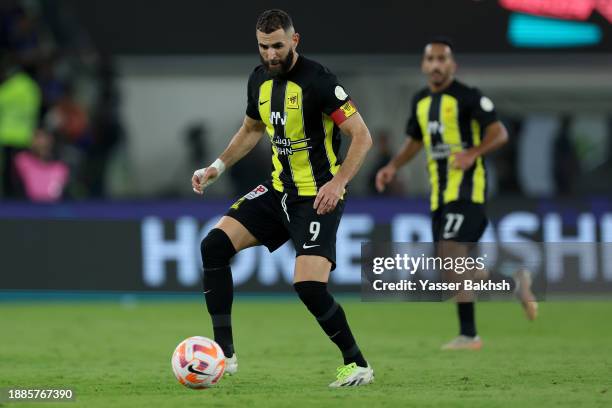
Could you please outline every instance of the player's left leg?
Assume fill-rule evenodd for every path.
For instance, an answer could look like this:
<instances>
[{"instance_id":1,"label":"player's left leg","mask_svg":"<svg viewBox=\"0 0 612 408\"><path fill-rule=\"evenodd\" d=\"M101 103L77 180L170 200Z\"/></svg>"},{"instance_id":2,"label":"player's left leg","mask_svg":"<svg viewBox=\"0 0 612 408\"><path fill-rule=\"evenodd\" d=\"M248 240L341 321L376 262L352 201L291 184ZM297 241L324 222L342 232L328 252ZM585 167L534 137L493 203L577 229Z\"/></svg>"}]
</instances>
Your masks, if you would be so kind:
<instances>
[{"instance_id":1,"label":"player's left leg","mask_svg":"<svg viewBox=\"0 0 612 408\"><path fill-rule=\"evenodd\" d=\"M337 379L329 386L334 387L364 385L373 381L374 375L373 371L364 358L357 344L350 328L344 311L341 305L337 303L327 289L327 284L332 264L326 257L314 255L300 255L296 259L294 278L294 287L300 298L307 308L315 318L325 333L341 352L344 360L344 365L338 368Z\"/></svg>"},{"instance_id":2,"label":"player's left leg","mask_svg":"<svg viewBox=\"0 0 612 408\"><path fill-rule=\"evenodd\" d=\"M338 369L337 380L329 386L333 387L363 385L373 381L373 371L364 358L352 334L343 309L326 289L330 273L335 267L335 257L336 235L344 206L344 201L340 201L334 210L324 215L318 215L313 208L313 199L298 199L287 204L287 216L284 220L296 250L296 262L294 276L294 287L300 298L333 343L339 348L344 360L344 365Z\"/></svg>"},{"instance_id":3,"label":"player's left leg","mask_svg":"<svg viewBox=\"0 0 612 408\"><path fill-rule=\"evenodd\" d=\"M513 278L516 285L515 292L524 310L526 318L529 320L536 320L538 313L538 302L532 290L532 280L530 271L525 268L521 268L514 273Z\"/></svg>"}]
</instances>

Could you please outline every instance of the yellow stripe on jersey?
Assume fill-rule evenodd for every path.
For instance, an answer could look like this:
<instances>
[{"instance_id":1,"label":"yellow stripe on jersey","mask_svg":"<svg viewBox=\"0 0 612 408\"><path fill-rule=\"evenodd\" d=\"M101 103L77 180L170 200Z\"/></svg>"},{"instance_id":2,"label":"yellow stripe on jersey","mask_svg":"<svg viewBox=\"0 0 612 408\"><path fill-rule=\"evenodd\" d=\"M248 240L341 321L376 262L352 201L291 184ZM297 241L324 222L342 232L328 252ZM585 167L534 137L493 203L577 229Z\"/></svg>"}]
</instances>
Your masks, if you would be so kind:
<instances>
[{"instance_id":1,"label":"yellow stripe on jersey","mask_svg":"<svg viewBox=\"0 0 612 408\"><path fill-rule=\"evenodd\" d=\"M291 147L292 153L288 157L294 184L296 185L299 196L313 196L317 194L317 187L310 161L308 145L312 145L312 141L307 141L307 136L305 133L303 115L303 96L301 87L293 82L287 81L285 100L285 110L287 117L285 127L285 137L292 141Z\"/></svg>"},{"instance_id":2,"label":"yellow stripe on jersey","mask_svg":"<svg viewBox=\"0 0 612 408\"><path fill-rule=\"evenodd\" d=\"M272 138L274 134L274 127L270 120L271 108L271 104L272 88L273 80L269 80L262 83L259 90L259 112L263 122L266 126L266 129L269 137Z\"/></svg>"},{"instance_id":3,"label":"yellow stripe on jersey","mask_svg":"<svg viewBox=\"0 0 612 408\"><path fill-rule=\"evenodd\" d=\"M417 118L423 135L423 141L427 155L428 169L430 177L431 191L431 209L432 211L438 208L439 202L438 204L439 187L438 183L439 179L437 162L431 156L431 135L429 132L429 115L432 99L430 96L420 100L417 104L416 111Z\"/></svg>"},{"instance_id":4,"label":"yellow stripe on jersey","mask_svg":"<svg viewBox=\"0 0 612 408\"><path fill-rule=\"evenodd\" d=\"M274 188L278 191L283 192L284 188L282 183L280 180L280 175L282 171L282 165L278 157L278 152L273 142L274 132L274 127L270 120L271 110L271 101L273 80L267 80L260 86L259 95L259 112L263 122L266 126L266 131L272 143L272 149L273 153L272 158L273 167L272 176L272 183Z\"/></svg>"},{"instance_id":5,"label":"yellow stripe on jersey","mask_svg":"<svg viewBox=\"0 0 612 408\"><path fill-rule=\"evenodd\" d=\"M324 142L326 154L330 165L330 172L334 175L337 173L340 167L337 163L337 157L333 149L332 136L333 134L334 122L330 116L323 114L323 125L325 136Z\"/></svg>"},{"instance_id":6,"label":"yellow stripe on jersey","mask_svg":"<svg viewBox=\"0 0 612 408\"><path fill-rule=\"evenodd\" d=\"M474 174L473 175L473 180L472 201L476 203L485 203L485 191L486 179L482 156L476 159ZM475 120L471 121L473 140L473 145L476 146L480 145L481 141L481 131L479 123Z\"/></svg>"},{"instance_id":7,"label":"yellow stripe on jersey","mask_svg":"<svg viewBox=\"0 0 612 408\"><path fill-rule=\"evenodd\" d=\"M274 189L280 192L284 192L284 187L282 182L280 179L280 175L282 171L282 165L278 157L278 151L275 145L272 143L272 153L273 151L272 159L273 167L274 169L272 173L272 184Z\"/></svg>"},{"instance_id":8,"label":"yellow stripe on jersey","mask_svg":"<svg viewBox=\"0 0 612 408\"><path fill-rule=\"evenodd\" d=\"M440 109L440 122L443 127L442 138L443 143L449 145L451 155L448 161L447 182L446 187L443 193L443 200L444 204L457 200L459 197L460 188L463 177L463 171L452 166L453 162L453 158L452 154L462 150L461 134L459 124L458 100L452 96L445 94L441 96Z\"/></svg>"}]
</instances>

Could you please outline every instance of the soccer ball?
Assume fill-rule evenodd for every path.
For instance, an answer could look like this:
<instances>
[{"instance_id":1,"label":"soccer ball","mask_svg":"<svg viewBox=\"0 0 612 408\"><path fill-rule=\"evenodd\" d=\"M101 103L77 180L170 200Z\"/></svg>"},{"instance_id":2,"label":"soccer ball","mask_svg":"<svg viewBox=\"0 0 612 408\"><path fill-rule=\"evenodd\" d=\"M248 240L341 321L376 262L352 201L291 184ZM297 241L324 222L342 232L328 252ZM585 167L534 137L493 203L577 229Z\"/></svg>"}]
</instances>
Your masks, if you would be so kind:
<instances>
[{"instance_id":1,"label":"soccer ball","mask_svg":"<svg viewBox=\"0 0 612 408\"><path fill-rule=\"evenodd\" d=\"M176 348L173 354L171 361L173 371L178 381L182 384L189 388L198 389L209 388L215 385L223 375L225 368L225 356L220 346L214 340L199 336L194 336L183 340Z\"/></svg>"}]
</instances>

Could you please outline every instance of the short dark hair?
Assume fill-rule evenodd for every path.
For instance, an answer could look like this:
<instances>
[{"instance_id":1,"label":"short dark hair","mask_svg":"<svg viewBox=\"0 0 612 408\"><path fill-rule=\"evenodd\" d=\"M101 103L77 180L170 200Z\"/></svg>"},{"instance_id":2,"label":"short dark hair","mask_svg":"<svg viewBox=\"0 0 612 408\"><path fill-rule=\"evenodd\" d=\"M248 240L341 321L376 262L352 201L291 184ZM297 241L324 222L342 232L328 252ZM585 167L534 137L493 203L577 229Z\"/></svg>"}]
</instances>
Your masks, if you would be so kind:
<instances>
[{"instance_id":1,"label":"short dark hair","mask_svg":"<svg viewBox=\"0 0 612 408\"><path fill-rule=\"evenodd\" d=\"M452 39L446 36L435 36L430 39L430 41L428 41L426 45L435 44L443 44L447 46L448 46L451 51L454 51L454 43Z\"/></svg>"},{"instance_id":2,"label":"short dark hair","mask_svg":"<svg viewBox=\"0 0 612 408\"><path fill-rule=\"evenodd\" d=\"M278 9L270 9L272 10L267 10L262 13L257 20L256 29L266 34L269 34L281 28L286 32L293 27L293 23L291 18L285 11Z\"/></svg>"}]
</instances>

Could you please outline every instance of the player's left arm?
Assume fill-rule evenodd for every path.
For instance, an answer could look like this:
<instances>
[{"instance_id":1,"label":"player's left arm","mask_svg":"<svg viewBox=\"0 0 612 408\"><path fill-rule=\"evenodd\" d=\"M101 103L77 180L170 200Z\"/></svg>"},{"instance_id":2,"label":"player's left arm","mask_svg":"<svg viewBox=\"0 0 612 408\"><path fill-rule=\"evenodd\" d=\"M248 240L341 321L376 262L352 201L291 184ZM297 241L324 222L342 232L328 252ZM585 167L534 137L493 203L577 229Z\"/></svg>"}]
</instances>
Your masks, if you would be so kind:
<instances>
[{"instance_id":1,"label":"player's left arm","mask_svg":"<svg viewBox=\"0 0 612 408\"><path fill-rule=\"evenodd\" d=\"M496 112L492 101L475 89L471 99L471 104L472 108L471 117L478 122L480 126L484 131L484 136L480 144L465 150L458 152L453 155L452 166L465 171L473 166L478 157L480 157L498 149L508 141L508 133L502 122L498 120Z\"/></svg>"},{"instance_id":2,"label":"player's left arm","mask_svg":"<svg viewBox=\"0 0 612 408\"><path fill-rule=\"evenodd\" d=\"M453 166L462 170L466 170L473 166L476 159L498 149L506 143L508 139L508 134L505 127L501 121L497 121L487 126L484 138L480 145L458 152L454 154Z\"/></svg>"},{"instance_id":3,"label":"player's left arm","mask_svg":"<svg viewBox=\"0 0 612 408\"><path fill-rule=\"evenodd\" d=\"M336 175L319 190L314 203L314 207L317 211L317 214L324 214L333 211L337 204L344 194L346 185L356 174L363 163L367 153L372 145L372 139L369 131L359 112L355 112L338 126L343 134L350 138L350 145L346 157Z\"/></svg>"}]
</instances>

